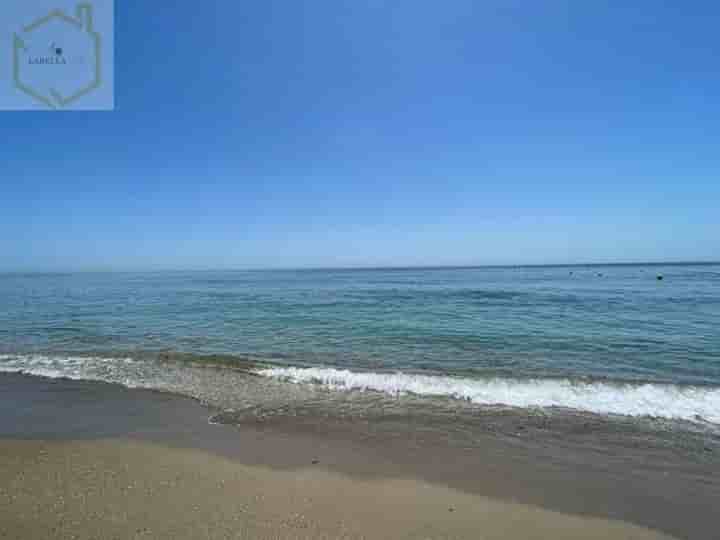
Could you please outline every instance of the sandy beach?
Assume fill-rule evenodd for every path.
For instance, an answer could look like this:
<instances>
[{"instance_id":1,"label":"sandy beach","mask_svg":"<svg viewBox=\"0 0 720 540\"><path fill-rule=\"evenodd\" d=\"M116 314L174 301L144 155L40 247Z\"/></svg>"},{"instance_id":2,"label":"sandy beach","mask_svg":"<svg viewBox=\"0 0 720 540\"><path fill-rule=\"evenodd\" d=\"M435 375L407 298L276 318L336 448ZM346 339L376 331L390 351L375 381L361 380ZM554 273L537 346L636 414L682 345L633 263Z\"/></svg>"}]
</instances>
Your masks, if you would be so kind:
<instances>
[{"instance_id":1,"label":"sandy beach","mask_svg":"<svg viewBox=\"0 0 720 540\"><path fill-rule=\"evenodd\" d=\"M627 539L674 538L713 538L712 507L719 491L713 454L705 462L668 461L672 454L642 451L649 466L643 470L632 454L609 456L618 449L568 451L557 444L528 445L488 436L482 449L468 452L437 442L431 445L399 438L359 439L352 430L328 424L278 423L232 426L208 424L212 411L193 400L159 392L128 389L108 384L6 375L0 377L0 403L5 414L0 422L0 538L518 538L608 538Z\"/></svg>"},{"instance_id":2,"label":"sandy beach","mask_svg":"<svg viewBox=\"0 0 720 540\"><path fill-rule=\"evenodd\" d=\"M659 539L671 537L647 529L616 521L576 517L520 504L506 503L415 480L358 480L312 467L288 472L248 466L198 450L170 448L154 444L115 440L55 442L6 440L0 443L0 534L4 538L371 538L564 539Z\"/></svg>"}]
</instances>

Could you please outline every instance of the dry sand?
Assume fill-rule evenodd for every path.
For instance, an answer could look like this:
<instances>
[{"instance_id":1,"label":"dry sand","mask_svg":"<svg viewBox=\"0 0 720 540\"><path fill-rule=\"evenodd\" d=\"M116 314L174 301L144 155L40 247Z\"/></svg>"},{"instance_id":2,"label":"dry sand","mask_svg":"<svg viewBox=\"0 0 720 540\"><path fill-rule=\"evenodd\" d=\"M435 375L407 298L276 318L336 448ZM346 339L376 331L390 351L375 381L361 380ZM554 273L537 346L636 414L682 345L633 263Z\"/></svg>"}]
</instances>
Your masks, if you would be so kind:
<instances>
[{"instance_id":1,"label":"dry sand","mask_svg":"<svg viewBox=\"0 0 720 540\"><path fill-rule=\"evenodd\" d=\"M568 515L523 504L499 501L411 479L358 479L313 466L297 470L279 470L242 464L201 450L172 448L156 444L118 439L88 441L40 441L0 440L0 538L21 538L37 540L45 538L194 538L389 538L544 539L625 539L646 540L672 537L647 529L618 521Z\"/></svg>"}]
</instances>

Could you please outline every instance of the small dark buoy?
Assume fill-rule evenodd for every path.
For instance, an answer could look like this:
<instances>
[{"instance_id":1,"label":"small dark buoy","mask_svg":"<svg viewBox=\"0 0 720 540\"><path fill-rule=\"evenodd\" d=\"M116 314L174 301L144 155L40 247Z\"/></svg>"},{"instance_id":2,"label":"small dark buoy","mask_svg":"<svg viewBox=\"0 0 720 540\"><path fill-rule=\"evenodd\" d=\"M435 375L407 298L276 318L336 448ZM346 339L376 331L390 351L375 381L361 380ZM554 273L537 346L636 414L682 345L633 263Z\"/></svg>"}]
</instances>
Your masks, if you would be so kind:
<instances>
[{"instance_id":1,"label":"small dark buoy","mask_svg":"<svg viewBox=\"0 0 720 540\"><path fill-rule=\"evenodd\" d=\"M448 509L449 512L454 512L454 508L451 507L449 508Z\"/></svg>"},{"instance_id":2,"label":"small dark buoy","mask_svg":"<svg viewBox=\"0 0 720 540\"><path fill-rule=\"evenodd\" d=\"M657 274L656 279L659 281L664 279L663 276L664 275L658 275Z\"/></svg>"},{"instance_id":3,"label":"small dark buoy","mask_svg":"<svg viewBox=\"0 0 720 540\"><path fill-rule=\"evenodd\" d=\"M313 459L311 463L314 465L318 464L319 462L319 460L317 459Z\"/></svg>"},{"instance_id":4,"label":"small dark buoy","mask_svg":"<svg viewBox=\"0 0 720 540\"><path fill-rule=\"evenodd\" d=\"M598 273L597 276L599 277L603 277L603 274L602 273Z\"/></svg>"}]
</instances>

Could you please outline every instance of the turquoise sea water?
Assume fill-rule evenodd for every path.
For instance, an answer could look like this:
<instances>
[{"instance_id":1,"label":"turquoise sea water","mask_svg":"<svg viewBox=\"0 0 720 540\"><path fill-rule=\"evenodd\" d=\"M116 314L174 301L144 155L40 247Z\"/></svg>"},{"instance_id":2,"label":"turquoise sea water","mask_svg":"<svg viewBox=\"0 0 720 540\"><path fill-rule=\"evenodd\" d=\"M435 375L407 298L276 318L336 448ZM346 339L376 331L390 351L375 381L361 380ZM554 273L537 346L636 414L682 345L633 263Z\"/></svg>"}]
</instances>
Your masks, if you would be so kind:
<instances>
[{"instance_id":1,"label":"turquoise sea water","mask_svg":"<svg viewBox=\"0 0 720 540\"><path fill-rule=\"evenodd\" d=\"M219 360L230 372L234 362L267 378L303 385L319 385L334 389L420 396L440 396L482 404L578 408L602 413L663 415L720 422L720 265L642 265L409 269L43 274L0 274L0 370L104 380L162 388L163 370L175 373L182 367L159 360L182 357L190 370L203 362Z\"/></svg>"}]
</instances>

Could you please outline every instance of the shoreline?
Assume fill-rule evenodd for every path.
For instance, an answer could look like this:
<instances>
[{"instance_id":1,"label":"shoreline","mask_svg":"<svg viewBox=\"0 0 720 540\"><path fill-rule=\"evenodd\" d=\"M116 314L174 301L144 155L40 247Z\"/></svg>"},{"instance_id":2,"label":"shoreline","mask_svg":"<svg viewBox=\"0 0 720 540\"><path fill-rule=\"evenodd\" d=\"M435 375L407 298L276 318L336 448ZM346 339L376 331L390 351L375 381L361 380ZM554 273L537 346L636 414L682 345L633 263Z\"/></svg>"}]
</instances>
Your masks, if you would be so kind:
<instances>
[{"instance_id":1,"label":"shoreline","mask_svg":"<svg viewBox=\"0 0 720 540\"><path fill-rule=\"evenodd\" d=\"M56 442L83 441L113 440L121 444L148 444L194 454L198 452L247 467L261 468L291 474L309 468L356 482L411 481L508 504L518 504L567 515L631 523L682 538L708 538L714 534L713 501L720 500L720 460L713 449L701 455L684 455L673 448L647 447L642 440L627 440L623 446L596 438L578 445L566 436L537 438L530 433L483 433L472 448L421 431L422 426L402 425L403 420L359 426L352 422L314 420L283 415L243 422L236 426L210 424L208 418L215 412L195 400L150 390L133 390L105 383L63 380L4 374L0 376L0 402L6 414L0 424L0 444L5 449L19 439Z\"/></svg>"},{"instance_id":2,"label":"shoreline","mask_svg":"<svg viewBox=\"0 0 720 540\"><path fill-rule=\"evenodd\" d=\"M361 409L372 410L367 405L384 399L381 416L400 399L424 403L426 410L462 411L472 416L480 409L489 410L544 411L549 414L564 413L609 419L621 424L633 421L651 431L653 422L672 423L681 431L705 432L710 440L720 433L720 385L706 380L663 380L655 378L616 378L590 375L515 373L495 370L479 371L448 371L370 368L361 366L355 369L339 366L281 362L259 357L213 353L204 354L164 350L160 351L54 351L12 352L0 350L0 373L103 382L135 388L153 389L195 398L223 410L240 410L253 408L302 407L304 401L326 400L325 407L330 411L351 405L354 398ZM243 385L242 394L251 399L238 399L237 385ZM283 395L293 397L282 404ZM267 394L273 394L276 399L266 400ZM356 394L366 394L357 401Z\"/></svg>"}]
</instances>

